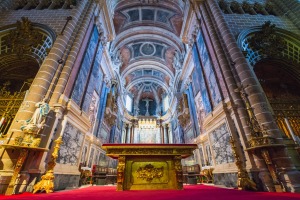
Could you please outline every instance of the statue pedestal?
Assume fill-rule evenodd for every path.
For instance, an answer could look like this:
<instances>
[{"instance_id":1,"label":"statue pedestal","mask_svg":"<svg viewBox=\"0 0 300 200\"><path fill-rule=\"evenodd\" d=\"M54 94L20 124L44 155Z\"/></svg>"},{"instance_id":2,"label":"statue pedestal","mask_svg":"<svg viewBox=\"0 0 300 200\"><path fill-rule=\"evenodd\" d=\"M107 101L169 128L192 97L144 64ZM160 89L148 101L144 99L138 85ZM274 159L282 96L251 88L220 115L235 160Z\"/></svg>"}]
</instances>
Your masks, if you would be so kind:
<instances>
[{"instance_id":1,"label":"statue pedestal","mask_svg":"<svg viewBox=\"0 0 300 200\"><path fill-rule=\"evenodd\" d=\"M106 151L107 155L119 161L117 169L117 191L128 190L151 190L174 189L179 190L183 189L183 177L181 159L193 155L193 150L197 148L197 144L103 144L102 148Z\"/></svg>"}]
</instances>

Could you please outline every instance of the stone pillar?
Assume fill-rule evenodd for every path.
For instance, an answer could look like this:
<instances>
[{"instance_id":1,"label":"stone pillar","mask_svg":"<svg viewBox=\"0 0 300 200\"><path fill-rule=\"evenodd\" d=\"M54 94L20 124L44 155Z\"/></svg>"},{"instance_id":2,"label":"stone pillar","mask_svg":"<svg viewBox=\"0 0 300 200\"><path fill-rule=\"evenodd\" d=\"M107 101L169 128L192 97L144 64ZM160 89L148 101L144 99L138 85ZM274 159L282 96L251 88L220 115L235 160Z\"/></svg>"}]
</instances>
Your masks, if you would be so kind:
<instances>
[{"instance_id":1,"label":"stone pillar","mask_svg":"<svg viewBox=\"0 0 300 200\"><path fill-rule=\"evenodd\" d=\"M48 55L45 59L40 68L30 88L28 93L25 98L23 103L14 120L7 135L9 138L14 132L14 137L16 137L23 134L21 130L20 131L21 122L30 118L35 110L35 104L41 101L47 93L50 87L52 81L60 66L59 60L63 57L66 49L71 39L72 35L75 30L76 25L87 3L85 2L80 2L72 14L72 20L67 24L65 29L64 34L58 35ZM14 140L7 140L10 144L14 144ZM50 102L50 106L52 106ZM49 95L48 98L49 101Z\"/></svg>"},{"instance_id":2,"label":"stone pillar","mask_svg":"<svg viewBox=\"0 0 300 200\"><path fill-rule=\"evenodd\" d=\"M255 116L257 116L259 124L263 124L265 129L267 130L265 134L270 137L275 138L279 145L282 141L282 137L270 110L268 109L268 105L262 90L259 84L237 44L235 38L232 34L216 1L214 0L208 0L207 3L214 21L214 26L219 37L224 41L223 49L229 54L228 58L231 62L233 68L224 68L223 73L227 71L227 70L234 71L237 75L236 79L245 92ZM295 168L284 148L269 152L274 164L275 162L277 172L281 175L282 184L285 185L286 189L293 192L300 191L299 182L300 184L300 172L295 170ZM248 120L245 114L239 110L245 110L244 102L241 102L241 97L234 99L234 105L238 105L238 111L241 115L240 116L242 124L247 140L251 140L251 130L247 122ZM265 160L260 156L254 156L255 165L265 168L266 166ZM269 180L262 177L261 179L263 183L267 185L270 184ZM233 95L237 88L232 88L229 92ZM272 191L271 186L268 190Z\"/></svg>"},{"instance_id":3,"label":"stone pillar","mask_svg":"<svg viewBox=\"0 0 300 200\"><path fill-rule=\"evenodd\" d=\"M163 125L164 135L165 143L168 144L169 143L168 130L166 125Z\"/></svg>"},{"instance_id":4,"label":"stone pillar","mask_svg":"<svg viewBox=\"0 0 300 200\"><path fill-rule=\"evenodd\" d=\"M129 124L127 124L127 132L126 136L127 140L126 138L126 143L131 143L131 127L133 127Z\"/></svg>"},{"instance_id":5,"label":"stone pillar","mask_svg":"<svg viewBox=\"0 0 300 200\"><path fill-rule=\"evenodd\" d=\"M169 144L173 144L173 137L172 128L170 127L171 125L170 124L166 124L166 132L168 136L169 142Z\"/></svg>"},{"instance_id":6,"label":"stone pillar","mask_svg":"<svg viewBox=\"0 0 300 200\"><path fill-rule=\"evenodd\" d=\"M50 91L52 82L54 83L55 76L58 74L61 68L60 60L63 58L69 45L72 45L72 37L74 33L80 25L79 22L81 15L84 15L84 10L89 3L86 1L82 1L71 11L72 20L68 21L64 30L64 33L58 35L48 55L43 62L40 67L38 72L35 77L27 94L7 133L7 144L14 145L16 137L21 137L25 134L19 129L23 123L23 122L31 118L33 114L36 109L35 104L40 101L46 97L46 102L49 102L49 98L52 93ZM17 161L17 155L19 154L16 150L13 155L8 155L6 150L1 149L0 152L2 156L3 168L1 168L6 170L3 174L1 169L0 172L4 176L0 177L0 182L2 182L3 178L8 179L13 173L13 168ZM50 116L47 124L42 131L46 134L48 139L51 137L51 128L55 123L55 119L50 120ZM43 142L39 147L46 147L47 142ZM0 184L0 191L5 191L5 187L4 189ZM53 104L49 103L52 108L53 108ZM26 171L27 164L24 169Z\"/></svg>"},{"instance_id":7,"label":"stone pillar","mask_svg":"<svg viewBox=\"0 0 300 200\"><path fill-rule=\"evenodd\" d=\"M163 125L160 124L160 131L161 139L161 143L163 144L167 143L165 141L164 133L164 129Z\"/></svg>"},{"instance_id":8,"label":"stone pillar","mask_svg":"<svg viewBox=\"0 0 300 200\"><path fill-rule=\"evenodd\" d=\"M95 8L95 4L92 3L87 11L87 12L86 16L81 13L76 13L76 14L69 23L70 23L76 27L75 23L73 23L74 17L78 18L77 22L76 23L78 23L79 19L81 25L79 29L78 33L76 33L74 41L74 45L70 48L69 52L62 57L61 58L63 63L61 65L61 72L59 76L58 78L57 76L57 82L53 83L55 86L50 102L50 104L53 103L57 103L62 94L65 93L64 95L69 96L70 92L69 86L70 84L73 86L75 81L76 80L71 77L76 77L76 75L79 69L79 64L78 66L74 66L75 63L77 58L80 53L80 49L82 48L82 44L85 40L86 34L90 28L89 26L91 21L93 18L93 12ZM70 80L70 78L72 83L67 84Z\"/></svg>"},{"instance_id":9,"label":"stone pillar","mask_svg":"<svg viewBox=\"0 0 300 200\"><path fill-rule=\"evenodd\" d=\"M125 130L124 137L124 143L127 143L127 125L125 122L123 126Z\"/></svg>"},{"instance_id":10,"label":"stone pillar","mask_svg":"<svg viewBox=\"0 0 300 200\"><path fill-rule=\"evenodd\" d=\"M127 133L126 123L123 123L122 130L122 139L121 143L126 143Z\"/></svg>"},{"instance_id":11,"label":"stone pillar","mask_svg":"<svg viewBox=\"0 0 300 200\"><path fill-rule=\"evenodd\" d=\"M134 143L134 124L131 125L130 138L130 143Z\"/></svg>"}]
</instances>

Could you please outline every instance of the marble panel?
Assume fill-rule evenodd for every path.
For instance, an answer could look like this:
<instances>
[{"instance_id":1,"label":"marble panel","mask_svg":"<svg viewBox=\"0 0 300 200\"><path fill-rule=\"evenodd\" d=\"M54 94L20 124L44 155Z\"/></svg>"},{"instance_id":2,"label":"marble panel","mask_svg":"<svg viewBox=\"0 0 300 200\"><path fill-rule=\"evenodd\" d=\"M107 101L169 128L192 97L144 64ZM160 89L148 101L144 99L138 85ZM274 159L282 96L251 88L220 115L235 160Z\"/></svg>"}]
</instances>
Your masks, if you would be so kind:
<instances>
[{"instance_id":1,"label":"marble panel","mask_svg":"<svg viewBox=\"0 0 300 200\"><path fill-rule=\"evenodd\" d=\"M223 185L223 186L236 188L237 186L237 173L215 173L217 174L213 174L213 181L214 179L213 183L216 185Z\"/></svg>"},{"instance_id":2,"label":"marble panel","mask_svg":"<svg viewBox=\"0 0 300 200\"><path fill-rule=\"evenodd\" d=\"M229 143L230 137L230 133L227 128L225 123L210 133L210 138L213 151L214 151L214 155L216 164L230 163L234 162L234 157L232 153L231 144Z\"/></svg>"},{"instance_id":3,"label":"marble panel","mask_svg":"<svg viewBox=\"0 0 300 200\"><path fill-rule=\"evenodd\" d=\"M61 145L59 152L59 155L57 159L57 163L64 164L68 164L75 165L79 164L79 158L80 148L82 145L83 139L83 135L80 130L79 130L71 124L68 122L66 125L63 135L63 139L62 137L63 142Z\"/></svg>"},{"instance_id":4,"label":"marble panel","mask_svg":"<svg viewBox=\"0 0 300 200\"><path fill-rule=\"evenodd\" d=\"M71 188L76 188L80 185L79 184L80 175L76 175L62 174L55 174L54 185L54 189L55 191L68 189Z\"/></svg>"}]
</instances>

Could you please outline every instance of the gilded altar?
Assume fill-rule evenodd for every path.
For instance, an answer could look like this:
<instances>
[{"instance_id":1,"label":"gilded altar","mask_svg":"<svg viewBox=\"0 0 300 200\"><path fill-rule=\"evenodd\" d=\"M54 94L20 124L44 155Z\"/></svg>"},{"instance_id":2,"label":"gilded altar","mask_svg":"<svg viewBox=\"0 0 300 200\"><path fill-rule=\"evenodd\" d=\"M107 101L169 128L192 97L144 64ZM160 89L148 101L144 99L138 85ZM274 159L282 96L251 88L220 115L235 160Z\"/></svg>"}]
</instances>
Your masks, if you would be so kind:
<instances>
[{"instance_id":1,"label":"gilded altar","mask_svg":"<svg viewBox=\"0 0 300 200\"><path fill-rule=\"evenodd\" d=\"M175 189L179 190L183 189L183 174L181 160L182 159L193 155L193 151L197 148L197 144L103 144L102 148L106 151L106 155L118 160L117 175L117 191L128 190L152 190Z\"/></svg>"}]
</instances>

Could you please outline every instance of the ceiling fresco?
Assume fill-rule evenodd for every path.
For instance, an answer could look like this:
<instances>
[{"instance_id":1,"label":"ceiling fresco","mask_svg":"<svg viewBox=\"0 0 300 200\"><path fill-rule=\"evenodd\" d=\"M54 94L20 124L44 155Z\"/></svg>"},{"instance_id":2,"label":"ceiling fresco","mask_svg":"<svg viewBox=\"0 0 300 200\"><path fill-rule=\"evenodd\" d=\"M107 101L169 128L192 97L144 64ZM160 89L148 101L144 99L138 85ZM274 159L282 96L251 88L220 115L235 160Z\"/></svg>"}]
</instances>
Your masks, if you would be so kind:
<instances>
[{"instance_id":1,"label":"ceiling fresco","mask_svg":"<svg viewBox=\"0 0 300 200\"><path fill-rule=\"evenodd\" d=\"M185 47L180 38L183 21L183 14L184 4L182 0L136 0L128 1L122 0L116 1L114 1L115 10L113 19L116 33L116 37L112 43L110 51L112 56L119 55L122 62L119 68L120 77L123 83L124 89L128 93L134 98L134 102L138 102L144 98L150 98L161 104L163 94L170 94L172 83L175 82L176 74L176 70L174 66L174 61L178 53L182 55L185 53Z\"/></svg>"}]
</instances>

